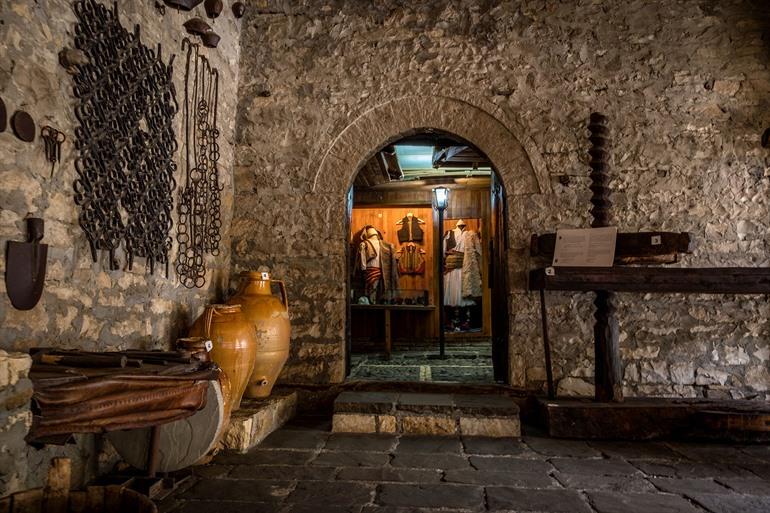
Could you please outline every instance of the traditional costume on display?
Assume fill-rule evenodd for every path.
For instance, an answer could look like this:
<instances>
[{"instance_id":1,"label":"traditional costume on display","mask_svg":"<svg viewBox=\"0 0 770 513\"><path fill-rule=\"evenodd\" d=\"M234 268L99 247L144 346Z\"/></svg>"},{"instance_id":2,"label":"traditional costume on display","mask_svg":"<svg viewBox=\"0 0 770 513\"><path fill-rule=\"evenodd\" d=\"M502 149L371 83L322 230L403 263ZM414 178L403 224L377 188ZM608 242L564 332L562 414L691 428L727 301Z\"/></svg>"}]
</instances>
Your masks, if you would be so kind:
<instances>
[{"instance_id":1,"label":"traditional costume on display","mask_svg":"<svg viewBox=\"0 0 770 513\"><path fill-rule=\"evenodd\" d=\"M425 252L422 248L418 248L414 243L405 243L397 253L398 265L398 271L399 275L421 275L425 273Z\"/></svg>"},{"instance_id":2,"label":"traditional costume on display","mask_svg":"<svg viewBox=\"0 0 770 513\"><path fill-rule=\"evenodd\" d=\"M398 284L395 248L390 244L382 240L380 233L373 226L366 226L362 231L356 259L358 269L363 272L365 288L364 292L369 299L370 304L375 304L377 300L396 289Z\"/></svg>"},{"instance_id":3,"label":"traditional costume on display","mask_svg":"<svg viewBox=\"0 0 770 513\"><path fill-rule=\"evenodd\" d=\"M482 297L481 254L481 240L475 231L466 230L466 224L463 220L459 220L455 228L446 232L443 239L443 246L445 258L444 293L444 305L455 307L455 320L451 322L457 330L459 308L476 305L476 299ZM470 312L466 311L466 318L470 318ZM467 319L463 324L470 324Z\"/></svg>"},{"instance_id":4,"label":"traditional costume on display","mask_svg":"<svg viewBox=\"0 0 770 513\"><path fill-rule=\"evenodd\" d=\"M419 225L424 225L425 221L416 217L412 213L408 213L402 220L396 223L396 224L401 226L397 233L399 243L403 244L407 242L415 242L422 243L424 236L423 228Z\"/></svg>"}]
</instances>

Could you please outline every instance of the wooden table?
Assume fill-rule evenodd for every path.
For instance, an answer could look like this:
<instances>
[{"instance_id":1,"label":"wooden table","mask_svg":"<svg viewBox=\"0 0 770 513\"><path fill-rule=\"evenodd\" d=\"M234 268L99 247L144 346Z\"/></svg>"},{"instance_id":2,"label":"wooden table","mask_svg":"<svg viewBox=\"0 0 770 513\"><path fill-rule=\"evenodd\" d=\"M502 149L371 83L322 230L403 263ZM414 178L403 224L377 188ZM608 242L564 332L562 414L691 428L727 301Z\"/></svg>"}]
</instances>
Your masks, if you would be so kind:
<instances>
[{"instance_id":1,"label":"wooden table","mask_svg":"<svg viewBox=\"0 0 770 513\"><path fill-rule=\"evenodd\" d=\"M372 311L379 310L383 311L384 325L384 331L385 349L386 357L389 359L392 351L392 335L391 312L396 311L433 312L436 308L434 305L416 305L394 304L396 305L384 304L367 305L359 304L352 304L350 309L361 311Z\"/></svg>"}]
</instances>

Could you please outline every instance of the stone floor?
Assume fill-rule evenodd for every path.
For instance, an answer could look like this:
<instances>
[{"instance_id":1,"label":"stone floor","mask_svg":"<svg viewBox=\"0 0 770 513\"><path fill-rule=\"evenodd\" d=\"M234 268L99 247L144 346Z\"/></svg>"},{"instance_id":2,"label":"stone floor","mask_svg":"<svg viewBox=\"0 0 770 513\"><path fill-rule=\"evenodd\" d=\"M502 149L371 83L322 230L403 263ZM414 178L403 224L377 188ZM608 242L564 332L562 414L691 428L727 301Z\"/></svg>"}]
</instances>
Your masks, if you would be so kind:
<instances>
[{"instance_id":1,"label":"stone floor","mask_svg":"<svg viewBox=\"0 0 770 513\"><path fill-rule=\"evenodd\" d=\"M477 383L494 383L491 353L491 343L447 347L445 359L439 359L437 351L394 351L389 360L383 354L352 354L350 379L386 381Z\"/></svg>"},{"instance_id":2,"label":"stone floor","mask_svg":"<svg viewBox=\"0 0 770 513\"><path fill-rule=\"evenodd\" d=\"M770 511L770 447L662 443L585 442L550 439L531 432L519 441L508 439L331 434L329 420L303 419L296 420L272 435L256 449L246 454L227 453L218 455L212 463L195 469L196 478L189 487L161 504L161 512L188 513L232 513L289 512L342 513L472 512L485 511L577 513L766 513Z\"/></svg>"}]
</instances>

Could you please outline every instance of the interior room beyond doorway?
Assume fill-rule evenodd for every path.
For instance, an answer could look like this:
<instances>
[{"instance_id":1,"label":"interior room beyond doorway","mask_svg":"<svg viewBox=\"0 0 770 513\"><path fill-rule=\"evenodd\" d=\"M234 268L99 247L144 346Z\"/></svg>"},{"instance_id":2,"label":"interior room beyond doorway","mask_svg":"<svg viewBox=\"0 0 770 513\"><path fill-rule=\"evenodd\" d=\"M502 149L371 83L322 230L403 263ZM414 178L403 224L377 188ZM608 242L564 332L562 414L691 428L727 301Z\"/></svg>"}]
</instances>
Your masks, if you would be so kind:
<instances>
[{"instance_id":1,"label":"interior room beyond doorway","mask_svg":"<svg viewBox=\"0 0 770 513\"><path fill-rule=\"evenodd\" d=\"M490 275L494 270L493 247L500 230L492 222L492 191L496 177L488 158L469 143L441 134L428 133L403 139L382 149L360 169L354 184L350 209L350 250L349 379L427 382L494 383L495 366L508 364L494 361L493 284ZM433 190L442 187L449 188L448 203L439 216ZM442 358L439 350L442 336L445 350Z\"/></svg>"}]
</instances>

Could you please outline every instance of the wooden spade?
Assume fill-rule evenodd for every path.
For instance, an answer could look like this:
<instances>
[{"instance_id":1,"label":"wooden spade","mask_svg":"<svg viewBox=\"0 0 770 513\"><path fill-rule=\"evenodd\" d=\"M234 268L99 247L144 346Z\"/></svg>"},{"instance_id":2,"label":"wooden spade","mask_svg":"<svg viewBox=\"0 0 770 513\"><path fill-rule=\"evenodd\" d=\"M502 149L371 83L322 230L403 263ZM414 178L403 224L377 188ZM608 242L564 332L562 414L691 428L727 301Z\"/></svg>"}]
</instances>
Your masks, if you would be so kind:
<instances>
[{"instance_id":1,"label":"wooden spade","mask_svg":"<svg viewBox=\"0 0 770 513\"><path fill-rule=\"evenodd\" d=\"M28 242L8 241L5 278L7 292L13 306L20 310L30 310L37 304L41 296L45 280L48 244L39 244L44 235L44 220L39 218L27 218L28 230Z\"/></svg>"}]
</instances>

